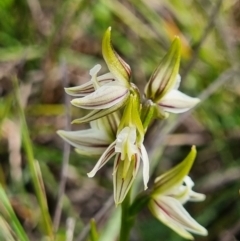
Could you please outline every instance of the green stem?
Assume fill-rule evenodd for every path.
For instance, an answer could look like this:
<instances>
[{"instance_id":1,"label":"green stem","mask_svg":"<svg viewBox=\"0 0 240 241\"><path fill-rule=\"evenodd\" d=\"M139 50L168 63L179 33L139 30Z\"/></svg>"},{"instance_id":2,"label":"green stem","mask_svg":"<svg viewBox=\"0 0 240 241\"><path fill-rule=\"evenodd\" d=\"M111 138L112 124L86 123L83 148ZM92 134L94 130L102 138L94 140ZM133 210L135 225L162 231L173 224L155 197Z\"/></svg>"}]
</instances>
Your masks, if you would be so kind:
<instances>
[{"instance_id":1,"label":"green stem","mask_svg":"<svg viewBox=\"0 0 240 241\"><path fill-rule=\"evenodd\" d=\"M22 132L22 136L23 146L26 153L28 164L32 178L33 184L42 215L44 227L46 235L48 235L50 239L50 240L54 240L54 238L51 219L49 213L48 207L45 195L45 193L42 186L41 185L40 177L37 168L37 164L34 158L34 156L32 146L25 117L23 109L20 102L18 89L17 82L15 79L15 87L17 102L18 107L21 121L22 129L21 127Z\"/></svg>"},{"instance_id":2,"label":"green stem","mask_svg":"<svg viewBox=\"0 0 240 241\"><path fill-rule=\"evenodd\" d=\"M131 204L131 189L130 189L127 195L121 205L122 210L121 223L120 236L119 241L127 241L129 240L130 232L135 220L135 216L130 216L129 213L129 208Z\"/></svg>"}]
</instances>

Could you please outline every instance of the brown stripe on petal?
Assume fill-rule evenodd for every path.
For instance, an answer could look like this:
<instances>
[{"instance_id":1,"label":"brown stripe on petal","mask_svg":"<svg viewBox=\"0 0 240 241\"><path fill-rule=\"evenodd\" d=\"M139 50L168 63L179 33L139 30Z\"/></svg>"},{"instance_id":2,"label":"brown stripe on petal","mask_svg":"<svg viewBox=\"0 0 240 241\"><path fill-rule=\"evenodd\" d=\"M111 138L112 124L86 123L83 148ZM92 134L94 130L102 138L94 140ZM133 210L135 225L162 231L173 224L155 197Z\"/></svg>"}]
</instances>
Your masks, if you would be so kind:
<instances>
[{"instance_id":1,"label":"brown stripe on petal","mask_svg":"<svg viewBox=\"0 0 240 241\"><path fill-rule=\"evenodd\" d=\"M168 108L176 109L176 107L167 105L164 105L160 103L159 106L163 107Z\"/></svg>"},{"instance_id":2,"label":"brown stripe on petal","mask_svg":"<svg viewBox=\"0 0 240 241\"><path fill-rule=\"evenodd\" d=\"M154 201L154 202L165 214L173 219L175 218L172 216L171 215L166 209L155 200ZM177 221L176 218L175 221Z\"/></svg>"},{"instance_id":3,"label":"brown stripe on petal","mask_svg":"<svg viewBox=\"0 0 240 241\"><path fill-rule=\"evenodd\" d=\"M78 104L74 104L75 106L87 109L88 108L93 108L91 109L98 108L98 109L102 108L102 105L106 105L111 103L112 102L117 102L113 104L110 106L106 108L108 108L118 103L124 99L124 97L125 99L128 92L129 92L127 88L126 90L122 95L118 96L115 97L117 98L112 99L107 102L106 101L106 100L99 101L99 99L97 102L93 102L93 99L92 102L88 103L79 104L78 102ZM80 100L81 102L81 99ZM120 101L117 101L118 100Z\"/></svg>"},{"instance_id":4,"label":"brown stripe on petal","mask_svg":"<svg viewBox=\"0 0 240 241\"><path fill-rule=\"evenodd\" d=\"M120 197L122 196L122 191L124 184L128 187L131 182L132 182L133 176L132 174L131 178L130 178L128 183L126 184L127 183L123 183L125 182L124 178L122 178L121 189L120 187L119 197L118 197L120 201ZM127 193L126 194L127 196Z\"/></svg>"},{"instance_id":5,"label":"brown stripe on petal","mask_svg":"<svg viewBox=\"0 0 240 241\"><path fill-rule=\"evenodd\" d=\"M116 55L118 59L119 60L126 71L130 79L131 73L131 69L129 65L115 52Z\"/></svg>"}]
</instances>

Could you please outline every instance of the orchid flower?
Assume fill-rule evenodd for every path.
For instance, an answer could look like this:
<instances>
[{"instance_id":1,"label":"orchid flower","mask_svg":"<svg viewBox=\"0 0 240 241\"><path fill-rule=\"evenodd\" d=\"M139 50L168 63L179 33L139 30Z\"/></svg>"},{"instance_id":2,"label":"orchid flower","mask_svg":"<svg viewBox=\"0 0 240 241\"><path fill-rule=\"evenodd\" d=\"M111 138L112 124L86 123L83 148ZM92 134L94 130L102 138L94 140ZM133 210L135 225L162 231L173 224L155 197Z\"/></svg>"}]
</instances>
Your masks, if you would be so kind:
<instances>
[{"instance_id":1,"label":"orchid flower","mask_svg":"<svg viewBox=\"0 0 240 241\"><path fill-rule=\"evenodd\" d=\"M188 201L202 201L205 199L205 195L191 191L194 184L190 177L187 175L192 166L196 155L196 150L193 146L191 151L184 161L178 165L162 175L155 180L154 190L151 195L151 199L149 203L149 208L153 215L160 221L173 230L181 236L187 239L193 239L193 236L189 232L201 235L207 235L207 230L195 221L184 208L183 205Z\"/></svg>"},{"instance_id":2,"label":"orchid flower","mask_svg":"<svg viewBox=\"0 0 240 241\"><path fill-rule=\"evenodd\" d=\"M149 162L147 153L145 148L143 144L143 132L144 132L141 121L139 115L139 109L138 104L139 104L135 95L131 94L127 105L124 111L123 116L119 125L119 130L117 134L116 140L112 142L102 155L91 172L87 174L89 177L93 177L99 169L103 166L115 155L114 167L113 172L114 194L114 198L116 205L122 202L130 189L135 178L138 172L141 158L143 162L143 176L144 186L147 190L147 185L149 178Z\"/></svg>"},{"instance_id":3,"label":"orchid flower","mask_svg":"<svg viewBox=\"0 0 240 241\"><path fill-rule=\"evenodd\" d=\"M81 98L76 98L71 101L72 105L85 109L92 110L88 115L84 117L74 121L74 123L79 123L88 122L100 118L117 110L124 106L129 98L131 85L130 82L130 78L131 70L128 64L124 62L120 56L113 50L111 43L111 28L108 28L103 38L102 46L102 50L103 56L108 67L110 72L100 76L97 76L102 66L98 64L91 69L89 73L91 76L91 80L84 84L80 86L68 88L64 90L70 95Z\"/></svg>"},{"instance_id":4,"label":"orchid flower","mask_svg":"<svg viewBox=\"0 0 240 241\"><path fill-rule=\"evenodd\" d=\"M180 41L178 37L176 37L173 42L168 53L164 57L159 66L154 72L150 78L144 90L146 98L150 99L164 111L174 113L180 113L185 112L192 108L199 103L199 99L188 96L178 90L181 80L179 73L178 75L180 60L180 54L181 50L180 45Z\"/></svg>"},{"instance_id":5,"label":"orchid flower","mask_svg":"<svg viewBox=\"0 0 240 241\"><path fill-rule=\"evenodd\" d=\"M91 122L90 123L90 128L86 130L70 131L59 130L57 133L66 141L71 145L75 147L77 152L82 155L93 156L101 156L115 138L116 133L120 122L118 111L108 115Z\"/></svg>"}]
</instances>

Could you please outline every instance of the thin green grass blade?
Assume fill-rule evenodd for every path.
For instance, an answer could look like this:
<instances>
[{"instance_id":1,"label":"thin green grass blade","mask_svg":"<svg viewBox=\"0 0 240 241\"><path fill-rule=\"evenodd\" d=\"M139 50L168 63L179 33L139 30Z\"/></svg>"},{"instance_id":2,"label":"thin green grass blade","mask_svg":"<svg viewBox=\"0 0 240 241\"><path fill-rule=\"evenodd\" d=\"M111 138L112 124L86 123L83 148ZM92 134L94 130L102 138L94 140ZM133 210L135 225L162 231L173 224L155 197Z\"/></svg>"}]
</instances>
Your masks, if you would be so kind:
<instances>
[{"instance_id":1,"label":"thin green grass blade","mask_svg":"<svg viewBox=\"0 0 240 241\"><path fill-rule=\"evenodd\" d=\"M9 200L4 190L0 184L0 201L1 199L0 206L0 212L1 214L7 221L13 229L15 231L16 235L20 241L29 241L29 240L26 233L23 228L15 214L14 210L13 210ZM3 222L0 223L0 228L4 228L4 226ZM5 231L7 230L5 229L4 229ZM2 221L4 220L0 220Z\"/></svg>"}]
</instances>

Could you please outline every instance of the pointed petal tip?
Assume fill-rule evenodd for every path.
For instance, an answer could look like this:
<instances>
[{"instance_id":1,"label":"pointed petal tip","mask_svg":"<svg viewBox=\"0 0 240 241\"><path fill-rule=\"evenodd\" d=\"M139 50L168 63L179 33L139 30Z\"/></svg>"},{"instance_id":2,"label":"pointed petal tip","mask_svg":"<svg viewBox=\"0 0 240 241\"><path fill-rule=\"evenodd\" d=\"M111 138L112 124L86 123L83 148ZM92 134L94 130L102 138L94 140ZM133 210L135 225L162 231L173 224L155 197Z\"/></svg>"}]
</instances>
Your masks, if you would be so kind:
<instances>
[{"instance_id":1,"label":"pointed petal tip","mask_svg":"<svg viewBox=\"0 0 240 241\"><path fill-rule=\"evenodd\" d=\"M70 123L73 124L78 124L80 123L76 120L74 120Z\"/></svg>"},{"instance_id":2,"label":"pointed petal tip","mask_svg":"<svg viewBox=\"0 0 240 241\"><path fill-rule=\"evenodd\" d=\"M197 154L197 150L195 145L194 144L191 148L189 155L190 153L194 156L194 160Z\"/></svg>"},{"instance_id":3,"label":"pointed petal tip","mask_svg":"<svg viewBox=\"0 0 240 241\"><path fill-rule=\"evenodd\" d=\"M179 36L175 36L173 40L172 45L176 45L176 47L180 49L181 47L181 40Z\"/></svg>"},{"instance_id":4,"label":"pointed petal tip","mask_svg":"<svg viewBox=\"0 0 240 241\"><path fill-rule=\"evenodd\" d=\"M64 137L64 135L65 131L63 130L59 130L56 132L60 137Z\"/></svg>"}]
</instances>

